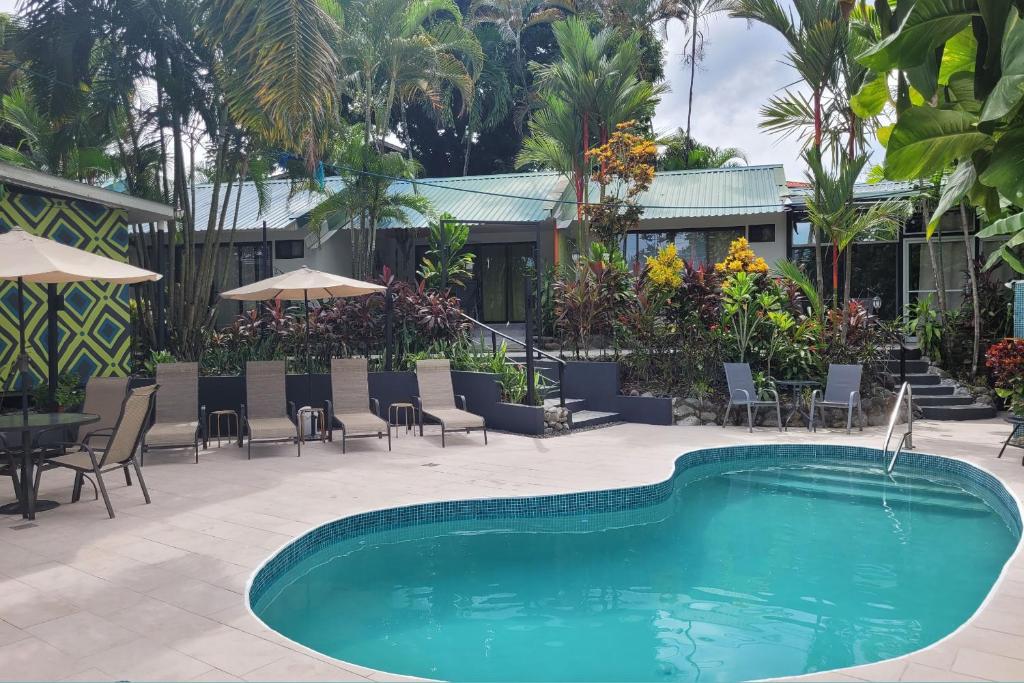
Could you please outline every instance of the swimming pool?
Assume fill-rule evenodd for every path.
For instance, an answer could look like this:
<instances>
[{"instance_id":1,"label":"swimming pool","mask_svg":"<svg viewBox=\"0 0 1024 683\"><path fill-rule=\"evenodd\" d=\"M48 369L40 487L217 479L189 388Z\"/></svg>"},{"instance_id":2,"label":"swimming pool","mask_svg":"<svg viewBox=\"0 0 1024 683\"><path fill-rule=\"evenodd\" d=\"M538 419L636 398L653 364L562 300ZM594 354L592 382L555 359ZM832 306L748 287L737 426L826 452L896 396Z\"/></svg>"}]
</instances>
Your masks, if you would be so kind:
<instances>
[{"instance_id":1,"label":"swimming pool","mask_svg":"<svg viewBox=\"0 0 1024 683\"><path fill-rule=\"evenodd\" d=\"M925 647L956 629L978 608L1021 538L1018 504L992 476L960 461L909 453L891 479L882 472L878 450L840 446L772 445L706 449L681 456L671 480L649 486L557 496L438 503L366 513L317 528L280 551L255 574L248 593L253 613L281 634L326 655L376 669L438 680L737 680L802 674L882 660Z\"/></svg>"}]
</instances>

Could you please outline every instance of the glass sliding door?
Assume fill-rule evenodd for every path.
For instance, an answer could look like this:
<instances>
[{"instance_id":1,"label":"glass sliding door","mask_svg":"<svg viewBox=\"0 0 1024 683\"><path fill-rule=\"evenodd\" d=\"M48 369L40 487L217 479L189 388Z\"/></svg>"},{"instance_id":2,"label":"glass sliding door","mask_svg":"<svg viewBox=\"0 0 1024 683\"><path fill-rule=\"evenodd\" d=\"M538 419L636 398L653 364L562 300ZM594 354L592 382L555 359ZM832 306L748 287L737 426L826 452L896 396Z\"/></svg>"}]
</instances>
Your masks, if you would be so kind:
<instances>
[{"instance_id":1,"label":"glass sliding door","mask_svg":"<svg viewBox=\"0 0 1024 683\"><path fill-rule=\"evenodd\" d=\"M483 322L522 322L525 318L525 279L533 267L534 243L512 243L510 244L481 244L476 246L477 258L477 268L481 301L481 313Z\"/></svg>"},{"instance_id":2,"label":"glass sliding door","mask_svg":"<svg viewBox=\"0 0 1024 683\"><path fill-rule=\"evenodd\" d=\"M933 306L937 305L936 297L937 289L928 244L924 239L906 240L904 252L904 284L906 295L905 301L911 305L929 295ZM966 267L965 245L962 237L947 236L940 239L936 236L932 238L935 255L936 267L943 275L948 309L952 310L959 307L963 299L965 289Z\"/></svg>"}]
</instances>

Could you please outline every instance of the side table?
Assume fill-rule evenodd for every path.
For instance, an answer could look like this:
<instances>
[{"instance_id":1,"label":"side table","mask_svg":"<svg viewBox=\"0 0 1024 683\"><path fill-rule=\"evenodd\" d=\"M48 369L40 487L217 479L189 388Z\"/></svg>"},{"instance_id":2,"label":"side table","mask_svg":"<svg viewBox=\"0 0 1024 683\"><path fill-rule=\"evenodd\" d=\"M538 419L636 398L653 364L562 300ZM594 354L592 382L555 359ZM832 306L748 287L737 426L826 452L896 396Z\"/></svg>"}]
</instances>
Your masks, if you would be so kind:
<instances>
[{"instance_id":1,"label":"side table","mask_svg":"<svg viewBox=\"0 0 1024 683\"><path fill-rule=\"evenodd\" d=\"M221 438L231 436L232 425L234 428L234 434L236 439L240 433L239 426L238 413L234 410L218 410L209 413L207 419L206 432L208 441L213 437L212 429L212 425L216 424L217 430L217 448L221 446ZM224 430L225 424L228 431L226 434Z\"/></svg>"},{"instance_id":2,"label":"side table","mask_svg":"<svg viewBox=\"0 0 1024 683\"><path fill-rule=\"evenodd\" d=\"M388 421L389 431L392 425L395 427L395 437L398 437L400 423L399 422L400 416L404 416L405 421L406 433L411 430L415 436L415 427L417 423L417 409L412 403L402 402L390 404L388 408Z\"/></svg>"},{"instance_id":3,"label":"side table","mask_svg":"<svg viewBox=\"0 0 1024 683\"><path fill-rule=\"evenodd\" d=\"M327 423L326 413L324 408L308 407L299 408L297 412L298 429L302 443L305 443L307 435L303 418L307 413L310 417L310 434L314 435L319 434L319 441L326 442L327 433L325 427Z\"/></svg>"},{"instance_id":4,"label":"side table","mask_svg":"<svg viewBox=\"0 0 1024 683\"><path fill-rule=\"evenodd\" d=\"M801 393L804 389L819 386L820 383L814 380L775 380L777 386L790 388L792 399L792 406L784 422L784 429L788 432L788 427L790 422L794 416L804 416L807 422L807 428L810 432L810 415L809 410L805 410Z\"/></svg>"}]
</instances>

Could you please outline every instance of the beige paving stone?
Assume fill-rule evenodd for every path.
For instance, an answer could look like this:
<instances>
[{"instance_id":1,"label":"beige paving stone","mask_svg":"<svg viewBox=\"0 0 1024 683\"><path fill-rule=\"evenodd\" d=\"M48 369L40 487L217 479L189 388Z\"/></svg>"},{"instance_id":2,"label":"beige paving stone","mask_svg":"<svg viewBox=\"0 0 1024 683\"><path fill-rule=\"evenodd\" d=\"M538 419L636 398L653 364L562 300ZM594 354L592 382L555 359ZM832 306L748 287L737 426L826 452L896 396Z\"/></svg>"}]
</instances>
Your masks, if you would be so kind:
<instances>
[{"instance_id":1,"label":"beige paving stone","mask_svg":"<svg viewBox=\"0 0 1024 683\"><path fill-rule=\"evenodd\" d=\"M1024 680L1024 659L983 652L968 648L960 648L951 670L961 673L978 676L992 680Z\"/></svg>"},{"instance_id":2,"label":"beige paving stone","mask_svg":"<svg viewBox=\"0 0 1024 683\"><path fill-rule=\"evenodd\" d=\"M106 649L137 638L137 633L121 627L99 616L86 612L79 612L68 616L57 618L29 628L28 632L71 656L78 658L91 654L100 649Z\"/></svg>"},{"instance_id":3,"label":"beige paving stone","mask_svg":"<svg viewBox=\"0 0 1024 683\"><path fill-rule=\"evenodd\" d=\"M0 648L0 680L9 681L41 681L58 679L71 674L74 667L74 658L61 651L44 641L34 637L28 637Z\"/></svg>"},{"instance_id":4,"label":"beige paving stone","mask_svg":"<svg viewBox=\"0 0 1024 683\"><path fill-rule=\"evenodd\" d=\"M183 639L196 637L206 632L214 631L223 624L152 597L146 596L142 601L108 617L109 621L160 643L166 644L176 642Z\"/></svg>"},{"instance_id":5,"label":"beige paving stone","mask_svg":"<svg viewBox=\"0 0 1024 683\"><path fill-rule=\"evenodd\" d=\"M108 674L96 668L89 668L75 673L59 680L73 682L81 682L85 683L110 680L112 677Z\"/></svg>"},{"instance_id":6,"label":"beige paving stone","mask_svg":"<svg viewBox=\"0 0 1024 683\"><path fill-rule=\"evenodd\" d=\"M209 665L181 652L152 641L147 638L142 638L111 648L105 649L77 661L81 667L96 668L109 673L116 680L147 681L176 681L187 680L210 669Z\"/></svg>"},{"instance_id":7,"label":"beige paving stone","mask_svg":"<svg viewBox=\"0 0 1024 683\"><path fill-rule=\"evenodd\" d=\"M175 649L186 653L216 668L236 676L243 676L261 667L278 660L291 653L287 649L256 636L228 627L221 628L193 637L182 639L174 644Z\"/></svg>"},{"instance_id":8,"label":"beige paving stone","mask_svg":"<svg viewBox=\"0 0 1024 683\"><path fill-rule=\"evenodd\" d=\"M29 636L28 632L14 626L5 621L0 620L0 646L6 645L20 640Z\"/></svg>"},{"instance_id":9,"label":"beige paving stone","mask_svg":"<svg viewBox=\"0 0 1024 683\"><path fill-rule=\"evenodd\" d=\"M15 627L22 629L79 611L78 607L62 599L54 597L20 582L11 580L0 583L0 618Z\"/></svg>"},{"instance_id":10,"label":"beige paving stone","mask_svg":"<svg viewBox=\"0 0 1024 683\"><path fill-rule=\"evenodd\" d=\"M946 669L941 669L911 662L907 667L900 680L924 683L937 682L935 683L962 681L983 681L988 679L973 676L955 673Z\"/></svg>"},{"instance_id":11,"label":"beige paving stone","mask_svg":"<svg viewBox=\"0 0 1024 683\"><path fill-rule=\"evenodd\" d=\"M150 596L202 616L208 616L226 608L241 599L239 594L194 578L180 577L175 581L150 591Z\"/></svg>"},{"instance_id":12,"label":"beige paving stone","mask_svg":"<svg viewBox=\"0 0 1024 683\"><path fill-rule=\"evenodd\" d=\"M290 653L271 663L252 671L245 675L245 680L254 681L365 681L367 678L344 668L298 653Z\"/></svg>"}]
</instances>

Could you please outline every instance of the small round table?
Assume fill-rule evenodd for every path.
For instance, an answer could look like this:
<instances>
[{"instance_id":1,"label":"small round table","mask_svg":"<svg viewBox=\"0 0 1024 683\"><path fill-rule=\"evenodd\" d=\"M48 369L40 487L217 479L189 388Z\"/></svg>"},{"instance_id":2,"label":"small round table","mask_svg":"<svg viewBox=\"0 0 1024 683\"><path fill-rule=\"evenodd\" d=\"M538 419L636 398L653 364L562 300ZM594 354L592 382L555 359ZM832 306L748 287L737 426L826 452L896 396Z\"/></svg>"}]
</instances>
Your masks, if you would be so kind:
<instances>
[{"instance_id":1,"label":"small round table","mask_svg":"<svg viewBox=\"0 0 1024 683\"><path fill-rule=\"evenodd\" d=\"M805 416L807 422L807 428L810 432L810 423L811 417L809 411L804 410L801 393L805 388L816 387L820 385L819 381L811 380L776 380L775 384L780 387L790 387L793 405L789 412L783 425L784 429L788 431L788 426L792 418L797 415Z\"/></svg>"},{"instance_id":2,"label":"small round table","mask_svg":"<svg viewBox=\"0 0 1024 683\"><path fill-rule=\"evenodd\" d=\"M33 472L34 464L32 449L35 438L42 432L58 428L71 428L100 421L98 415L83 413L33 413L26 416L19 413L0 416L0 434L19 434L23 449L20 471L21 480L20 485L21 493L20 500L11 511L20 511L23 517L30 520L34 519L36 510L51 509L59 504L54 501L36 501L33 483Z\"/></svg>"},{"instance_id":3,"label":"small round table","mask_svg":"<svg viewBox=\"0 0 1024 683\"><path fill-rule=\"evenodd\" d=\"M1020 448L1024 448L1024 444L1010 444L1011 440L1017 435L1019 429L1024 426L1024 417L1020 417L1013 415L1009 415L1003 419L1012 426L1010 433L1006 439L997 457L997 458L1001 458L1007 446L1012 446ZM1024 466L1024 457L1022 457L1022 466Z\"/></svg>"},{"instance_id":4,"label":"small round table","mask_svg":"<svg viewBox=\"0 0 1024 683\"><path fill-rule=\"evenodd\" d=\"M414 404L406 402L391 403L388 408L388 423L389 431L393 424L395 428L395 437L398 438L400 425L399 420L403 414L405 419L406 434L412 429L415 436L415 426L417 422L417 410ZM410 418L411 416L412 424L410 424Z\"/></svg>"}]
</instances>

